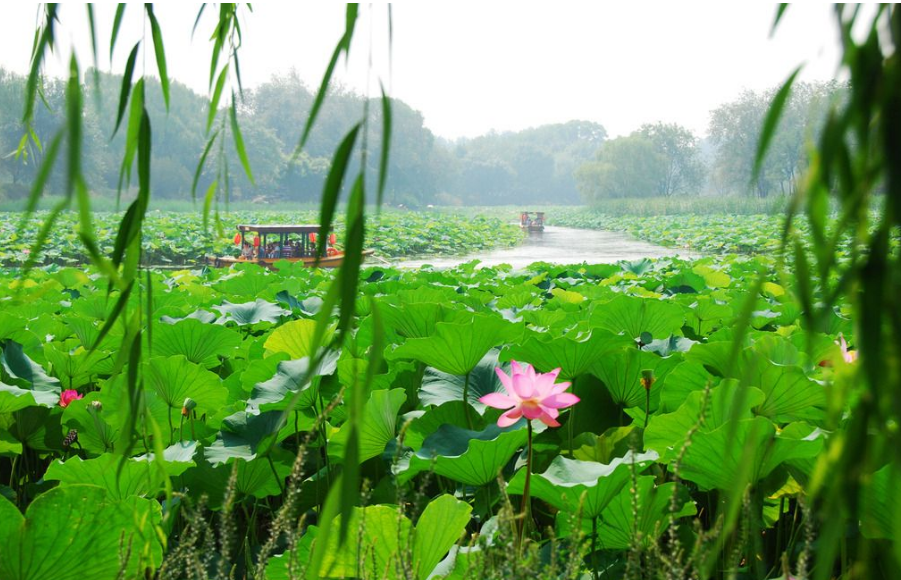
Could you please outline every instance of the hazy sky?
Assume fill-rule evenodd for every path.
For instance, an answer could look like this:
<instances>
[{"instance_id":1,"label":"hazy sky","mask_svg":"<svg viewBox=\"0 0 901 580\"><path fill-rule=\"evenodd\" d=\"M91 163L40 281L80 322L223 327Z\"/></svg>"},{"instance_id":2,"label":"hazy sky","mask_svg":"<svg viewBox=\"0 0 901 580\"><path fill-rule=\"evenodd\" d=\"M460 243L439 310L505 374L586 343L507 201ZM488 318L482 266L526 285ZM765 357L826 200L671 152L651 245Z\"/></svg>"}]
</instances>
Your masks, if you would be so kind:
<instances>
[{"instance_id":1,"label":"hazy sky","mask_svg":"<svg viewBox=\"0 0 901 580\"><path fill-rule=\"evenodd\" d=\"M710 109L735 98L743 89L765 89L781 83L799 63L807 62L802 78L824 80L835 75L838 44L829 4L792 5L773 39L769 37L776 4L743 2L690 3L650 2L491 2L402 2L393 6L393 57L388 68L387 5L367 5L357 31L349 65L340 65L340 81L360 92L376 92L380 77L392 94L424 113L426 125L441 137L454 138L578 119L600 122L612 136L627 134L648 121L680 122L702 136L706 132ZM316 87L333 48L342 31L344 5L332 2L257 2L243 19L242 78L247 88L294 69L309 86ZM192 42L191 30L199 3L172 2L157 5L156 12L162 26L171 76L206 95L213 19L205 15ZM36 16L36 5L18 2L5 4L0 24L0 66L22 73L26 72ZM61 48L74 43L84 66L90 63L84 4L62 4ZM128 7L112 70L121 73L128 53L143 32L140 4ZM96 4L101 39L108 39L115 5ZM60 49L47 71L60 74L68 52ZM155 74L152 49L138 62ZM101 57L100 67L109 71L108 58ZM100 53L108 56L108 44L102 42Z\"/></svg>"}]
</instances>

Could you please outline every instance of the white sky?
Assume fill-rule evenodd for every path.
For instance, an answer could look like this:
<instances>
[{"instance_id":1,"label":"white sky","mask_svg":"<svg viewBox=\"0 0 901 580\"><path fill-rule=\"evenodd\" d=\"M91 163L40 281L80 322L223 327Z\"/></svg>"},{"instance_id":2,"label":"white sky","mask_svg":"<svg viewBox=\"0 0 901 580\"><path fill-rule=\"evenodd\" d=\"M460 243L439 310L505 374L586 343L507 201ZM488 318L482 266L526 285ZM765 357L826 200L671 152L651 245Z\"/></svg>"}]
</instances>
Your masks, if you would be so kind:
<instances>
[{"instance_id":1,"label":"white sky","mask_svg":"<svg viewBox=\"0 0 901 580\"><path fill-rule=\"evenodd\" d=\"M360 92L376 93L380 77L395 95L423 113L426 125L438 135L450 139L579 119L600 122L612 137L629 133L645 122L677 122L704 136L711 109L734 98L745 88L761 90L781 83L799 63L806 62L802 80L824 80L835 76L839 43L830 5L815 3L792 5L772 40L769 36L776 5L747 2L474 2L409 1L393 4L393 60L389 73L386 4L364 6L348 65L339 65L339 80ZM257 86L277 74L295 69L308 85L316 88L343 26L344 4L333 2L267 2L254 3L254 12L245 14L241 67L245 87ZM206 95L213 19L206 14L192 42L191 31L199 4L170 1L155 5L168 54L169 75ZM0 16L0 67L26 73L36 17L36 4L9 1ZM83 66L90 64L86 11L82 3L63 3L58 37L63 45L75 44ZM126 57L144 29L139 4L128 7L113 63L113 72L122 72ZM101 68L109 71L108 46L114 3L95 4L101 43ZM69 56L61 49L47 66L50 74L61 74ZM156 73L152 48L142 63L149 73ZM367 73L371 46L373 70Z\"/></svg>"}]
</instances>

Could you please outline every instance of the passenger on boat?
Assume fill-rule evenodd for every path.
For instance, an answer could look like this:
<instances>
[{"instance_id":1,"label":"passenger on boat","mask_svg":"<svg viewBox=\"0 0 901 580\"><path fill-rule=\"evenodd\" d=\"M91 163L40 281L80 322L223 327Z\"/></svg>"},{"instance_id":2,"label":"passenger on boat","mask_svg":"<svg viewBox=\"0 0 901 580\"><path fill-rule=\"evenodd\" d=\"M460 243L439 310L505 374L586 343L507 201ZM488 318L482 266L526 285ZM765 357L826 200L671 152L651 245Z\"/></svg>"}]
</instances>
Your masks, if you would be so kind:
<instances>
[{"instance_id":1,"label":"passenger on boat","mask_svg":"<svg viewBox=\"0 0 901 580\"><path fill-rule=\"evenodd\" d=\"M246 259L252 259L253 257L253 249L251 245L247 243L245 243L242 250L242 257Z\"/></svg>"}]
</instances>

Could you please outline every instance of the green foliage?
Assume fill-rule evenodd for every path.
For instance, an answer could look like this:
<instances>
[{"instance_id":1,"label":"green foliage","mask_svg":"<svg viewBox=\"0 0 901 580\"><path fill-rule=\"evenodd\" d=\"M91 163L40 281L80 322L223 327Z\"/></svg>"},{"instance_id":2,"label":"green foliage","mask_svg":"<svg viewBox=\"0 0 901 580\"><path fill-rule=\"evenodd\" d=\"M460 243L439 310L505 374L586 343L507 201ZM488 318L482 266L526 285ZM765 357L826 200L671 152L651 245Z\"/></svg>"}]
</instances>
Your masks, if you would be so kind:
<instances>
[{"instance_id":1,"label":"green foliage","mask_svg":"<svg viewBox=\"0 0 901 580\"><path fill-rule=\"evenodd\" d=\"M367 218L365 244L379 255L390 258L407 256L463 254L499 247L513 246L523 239L520 228L496 217L481 216L474 219L461 215L383 211L379 216ZM196 265L204 255L238 255L241 249L233 244L231 232L220 235L212 228L205 227L203 218L196 214L173 212L150 212L144 223L146 237L143 255L145 261L154 265ZM40 256L30 253L46 213L39 212L23 225L20 213L0 211L0 233L9 242L0 248L0 265L19 266L31 259L38 264L77 265L89 260L74 228L78 217L65 212L57 218L52 238L48 239ZM243 211L230 213L222 222L230 230L235 225L245 223L315 223L320 217L312 211ZM115 247L116 226L123 216L115 213L98 213L93 217L98 229L96 240L99 252L107 256ZM335 232L340 237L347 227L340 216L336 219ZM257 298L249 295L242 303Z\"/></svg>"}]
</instances>

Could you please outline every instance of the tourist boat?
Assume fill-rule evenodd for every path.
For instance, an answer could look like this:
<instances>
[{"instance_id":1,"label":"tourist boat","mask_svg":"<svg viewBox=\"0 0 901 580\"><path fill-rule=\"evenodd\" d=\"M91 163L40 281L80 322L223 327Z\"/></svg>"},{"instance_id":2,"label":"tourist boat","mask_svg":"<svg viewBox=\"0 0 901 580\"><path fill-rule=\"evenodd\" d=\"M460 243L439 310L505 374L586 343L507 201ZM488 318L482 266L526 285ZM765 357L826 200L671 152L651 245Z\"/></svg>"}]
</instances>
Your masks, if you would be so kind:
<instances>
[{"instance_id":1,"label":"tourist boat","mask_svg":"<svg viewBox=\"0 0 901 580\"><path fill-rule=\"evenodd\" d=\"M336 237L334 233L329 233L325 246L325 253L319 256L316 255L320 232L320 225L307 225L303 224L279 225L242 224L236 226L237 232L233 240L240 250L239 256L206 257L207 264L217 267L225 267L233 264L252 263L275 270L274 264L280 261L301 262L308 267L334 268L342 266L345 253L335 247ZM363 250L363 257L372 255L373 250Z\"/></svg>"},{"instance_id":2,"label":"tourist boat","mask_svg":"<svg viewBox=\"0 0 901 580\"><path fill-rule=\"evenodd\" d=\"M530 232L543 232L544 228L544 218L545 212L533 212L523 211L521 214L520 225L523 230ZM534 219L532 216L534 214Z\"/></svg>"}]
</instances>

